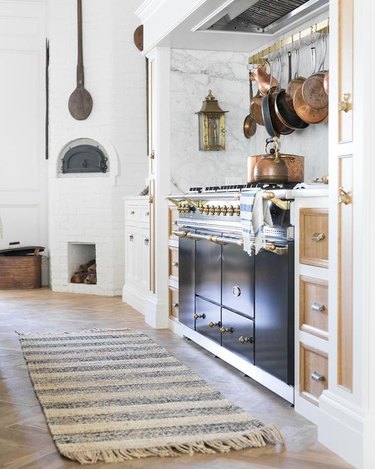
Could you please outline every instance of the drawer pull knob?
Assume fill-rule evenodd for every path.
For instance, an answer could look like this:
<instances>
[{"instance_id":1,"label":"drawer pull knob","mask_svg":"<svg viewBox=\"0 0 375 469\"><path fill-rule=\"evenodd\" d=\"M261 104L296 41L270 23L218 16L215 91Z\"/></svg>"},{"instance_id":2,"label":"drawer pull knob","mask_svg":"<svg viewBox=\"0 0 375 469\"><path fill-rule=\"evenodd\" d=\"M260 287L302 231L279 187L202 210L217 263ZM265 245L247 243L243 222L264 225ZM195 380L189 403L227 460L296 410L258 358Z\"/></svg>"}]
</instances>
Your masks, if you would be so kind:
<instances>
[{"instance_id":1,"label":"drawer pull knob","mask_svg":"<svg viewBox=\"0 0 375 469\"><path fill-rule=\"evenodd\" d=\"M311 379L316 382L323 382L325 381L325 377L318 372L316 371L314 371L311 375Z\"/></svg>"},{"instance_id":2,"label":"drawer pull knob","mask_svg":"<svg viewBox=\"0 0 375 469\"><path fill-rule=\"evenodd\" d=\"M220 321L216 323L215 323L211 321L208 325L209 325L210 328L217 327L215 326L221 327L221 323Z\"/></svg>"},{"instance_id":3,"label":"drawer pull knob","mask_svg":"<svg viewBox=\"0 0 375 469\"><path fill-rule=\"evenodd\" d=\"M135 211L131 211L130 214L130 215L134 215L135 213Z\"/></svg>"},{"instance_id":4,"label":"drawer pull knob","mask_svg":"<svg viewBox=\"0 0 375 469\"><path fill-rule=\"evenodd\" d=\"M178 267L178 265L179 265L177 261L173 262L172 263L173 268L174 267Z\"/></svg>"},{"instance_id":5,"label":"drawer pull knob","mask_svg":"<svg viewBox=\"0 0 375 469\"><path fill-rule=\"evenodd\" d=\"M178 224L178 220L174 220L173 223L174 226L177 226Z\"/></svg>"},{"instance_id":6,"label":"drawer pull knob","mask_svg":"<svg viewBox=\"0 0 375 469\"><path fill-rule=\"evenodd\" d=\"M338 200L339 204L342 204L347 205L351 203L351 198L348 192L346 191L341 187L339 189L339 196Z\"/></svg>"},{"instance_id":7,"label":"drawer pull knob","mask_svg":"<svg viewBox=\"0 0 375 469\"><path fill-rule=\"evenodd\" d=\"M149 244L149 238L145 238L144 240L144 244L147 245Z\"/></svg>"},{"instance_id":8,"label":"drawer pull knob","mask_svg":"<svg viewBox=\"0 0 375 469\"><path fill-rule=\"evenodd\" d=\"M222 334L226 333L230 332L228 333L233 333L234 331L233 327L228 328L222 327L220 329L220 333Z\"/></svg>"},{"instance_id":9,"label":"drawer pull knob","mask_svg":"<svg viewBox=\"0 0 375 469\"><path fill-rule=\"evenodd\" d=\"M350 93L344 93L341 101L339 102L338 109L339 112L344 112L346 113L352 109L352 107L350 101Z\"/></svg>"},{"instance_id":10,"label":"drawer pull knob","mask_svg":"<svg viewBox=\"0 0 375 469\"><path fill-rule=\"evenodd\" d=\"M129 236L129 240L132 242L134 238L134 237L131 233Z\"/></svg>"},{"instance_id":11,"label":"drawer pull knob","mask_svg":"<svg viewBox=\"0 0 375 469\"><path fill-rule=\"evenodd\" d=\"M318 242L324 240L326 236L325 235L324 233L315 233L313 234L311 239L316 242Z\"/></svg>"},{"instance_id":12,"label":"drawer pull knob","mask_svg":"<svg viewBox=\"0 0 375 469\"><path fill-rule=\"evenodd\" d=\"M232 293L235 297L239 297L241 294L241 288L238 286L233 286L232 291Z\"/></svg>"},{"instance_id":13,"label":"drawer pull knob","mask_svg":"<svg viewBox=\"0 0 375 469\"><path fill-rule=\"evenodd\" d=\"M144 214L148 217L150 213L148 212L150 211L148 211Z\"/></svg>"},{"instance_id":14,"label":"drawer pull knob","mask_svg":"<svg viewBox=\"0 0 375 469\"><path fill-rule=\"evenodd\" d=\"M173 308L178 308L179 306L179 302L178 304L177 302L173 304Z\"/></svg>"},{"instance_id":15,"label":"drawer pull knob","mask_svg":"<svg viewBox=\"0 0 375 469\"><path fill-rule=\"evenodd\" d=\"M311 310L315 312L322 312L326 310L326 309L325 305L315 302L311 304Z\"/></svg>"},{"instance_id":16,"label":"drawer pull knob","mask_svg":"<svg viewBox=\"0 0 375 469\"><path fill-rule=\"evenodd\" d=\"M205 313L198 315L200 314L195 313L194 315L194 319L198 319L200 318L204 319L206 318L206 314L203 314Z\"/></svg>"},{"instance_id":17,"label":"drawer pull knob","mask_svg":"<svg viewBox=\"0 0 375 469\"><path fill-rule=\"evenodd\" d=\"M241 345L247 343L254 343L254 338L252 337L246 337L240 336L239 339L238 339Z\"/></svg>"}]
</instances>

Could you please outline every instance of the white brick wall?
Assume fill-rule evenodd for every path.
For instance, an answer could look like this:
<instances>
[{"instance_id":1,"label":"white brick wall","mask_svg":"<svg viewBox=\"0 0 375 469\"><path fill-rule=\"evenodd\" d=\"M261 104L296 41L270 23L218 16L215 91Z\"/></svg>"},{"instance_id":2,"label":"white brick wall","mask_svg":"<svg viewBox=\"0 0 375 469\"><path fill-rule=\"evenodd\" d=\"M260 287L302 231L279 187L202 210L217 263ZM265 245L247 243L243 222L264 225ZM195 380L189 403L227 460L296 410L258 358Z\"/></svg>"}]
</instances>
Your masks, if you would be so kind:
<instances>
[{"instance_id":1,"label":"white brick wall","mask_svg":"<svg viewBox=\"0 0 375 469\"><path fill-rule=\"evenodd\" d=\"M49 21L50 55L50 119L49 202L50 271L51 287L56 291L68 291L109 295L119 295L124 282L123 209L122 197L126 195L137 195L143 188L147 173L145 81L145 60L134 46L133 33L139 22L133 12L142 0L112 0L108 2L101 0L83 1L83 47L85 74L85 86L93 97L93 110L88 119L81 121L74 120L69 113L67 104L70 95L75 88L77 51L76 14L76 0L54 0L50 2ZM110 174L87 177L57 177L59 154L64 145L77 138L91 138L101 143L108 153L110 161ZM68 268L68 242L79 243L94 243L96 247L98 278L97 285L70 284Z\"/></svg>"}]
</instances>

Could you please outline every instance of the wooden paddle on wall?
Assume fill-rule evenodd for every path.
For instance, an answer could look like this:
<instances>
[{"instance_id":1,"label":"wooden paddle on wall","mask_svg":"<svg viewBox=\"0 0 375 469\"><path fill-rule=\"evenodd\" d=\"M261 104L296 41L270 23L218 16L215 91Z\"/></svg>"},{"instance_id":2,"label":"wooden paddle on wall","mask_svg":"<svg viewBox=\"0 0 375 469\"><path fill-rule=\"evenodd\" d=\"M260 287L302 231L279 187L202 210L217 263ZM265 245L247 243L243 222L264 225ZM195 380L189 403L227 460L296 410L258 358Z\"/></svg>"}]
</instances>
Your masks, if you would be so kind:
<instances>
[{"instance_id":1,"label":"wooden paddle on wall","mask_svg":"<svg viewBox=\"0 0 375 469\"><path fill-rule=\"evenodd\" d=\"M84 120L90 115L93 105L93 101L91 95L84 87L84 73L83 58L82 35L82 0L77 0L77 16L78 50L77 73L77 84L76 88L70 96L68 105L71 115L78 120Z\"/></svg>"}]
</instances>

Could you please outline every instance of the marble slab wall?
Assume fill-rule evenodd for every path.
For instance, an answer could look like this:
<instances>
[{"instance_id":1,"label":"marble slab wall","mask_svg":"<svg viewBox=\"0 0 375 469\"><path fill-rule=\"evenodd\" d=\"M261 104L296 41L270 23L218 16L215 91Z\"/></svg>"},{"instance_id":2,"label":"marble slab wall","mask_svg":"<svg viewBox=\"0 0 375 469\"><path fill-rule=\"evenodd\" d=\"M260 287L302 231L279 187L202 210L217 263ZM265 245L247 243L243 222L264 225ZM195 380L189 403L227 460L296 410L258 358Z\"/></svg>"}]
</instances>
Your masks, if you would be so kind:
<instances>
[{"instance_id":1,"label":"marble slab wall","mask_svg":"<svg viewBox=\"0 0 375 469\"><path fill-rule=\"evenodd\" d=\"M211 51L171 49L171 114L173 118L171 124L171 176L181 190L185 191L192 186L203 186L242 183L246 182L247 156L264 153L264 146L267 135L264 127L258 126L255 136L247 140L243 134L243 120L249 111L248 54ZM305 156L305 182L328 174L328 124L310 125L307 129L285 136L281 136L280 142L282 152ZM198 118L195 113L199 110L210 88L222 109L229 112L226 115L226 150L218 152L198 151ZM300 72L307 76L311 71L309 47L305 47L301 51ZM283 73L285 83L287 71L284 66ZM176 188L171 185L171 191L176 193Z\"/></svg>"}]
</instances>

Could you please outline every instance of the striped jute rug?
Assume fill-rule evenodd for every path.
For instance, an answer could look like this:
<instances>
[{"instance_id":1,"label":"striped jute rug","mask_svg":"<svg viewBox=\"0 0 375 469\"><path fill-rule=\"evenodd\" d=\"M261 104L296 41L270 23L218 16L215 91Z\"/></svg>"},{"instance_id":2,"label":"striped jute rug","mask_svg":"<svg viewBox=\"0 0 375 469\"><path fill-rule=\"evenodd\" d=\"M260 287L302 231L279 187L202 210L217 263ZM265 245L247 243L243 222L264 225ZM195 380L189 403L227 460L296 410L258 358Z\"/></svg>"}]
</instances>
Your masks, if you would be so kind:
<instances>
[{"instance_id":1,"label":"striped jute rug","mask_svg":"<svg viewBox=\"0 0 375 469\"><path fill-rule=\"evenodd\" d=\"M268 443L282 443L282 437L274 425L264 425L230 402L145 334L131 330L92 330L75 333L47 334L20 334L21 344L35 391L45 414L51 434L60 453L83 464L105 461L109 463L151 456L176 456L184 454L226 452L232 449L240 449L263 446Z\"/></svg>"}]
</instances>

